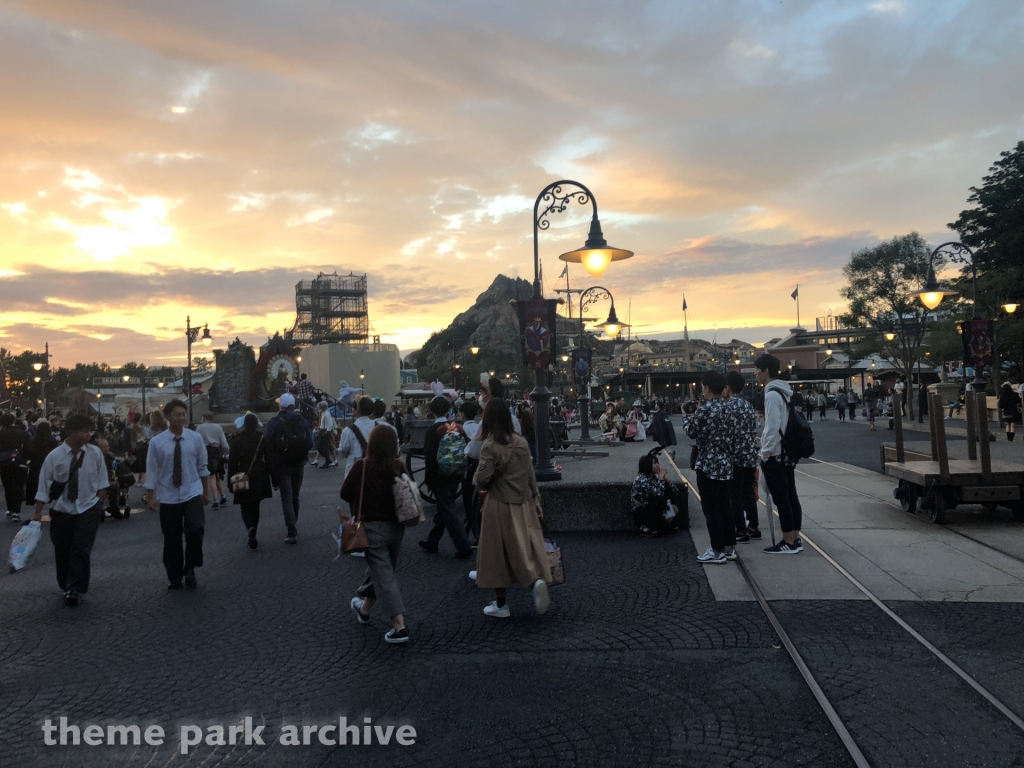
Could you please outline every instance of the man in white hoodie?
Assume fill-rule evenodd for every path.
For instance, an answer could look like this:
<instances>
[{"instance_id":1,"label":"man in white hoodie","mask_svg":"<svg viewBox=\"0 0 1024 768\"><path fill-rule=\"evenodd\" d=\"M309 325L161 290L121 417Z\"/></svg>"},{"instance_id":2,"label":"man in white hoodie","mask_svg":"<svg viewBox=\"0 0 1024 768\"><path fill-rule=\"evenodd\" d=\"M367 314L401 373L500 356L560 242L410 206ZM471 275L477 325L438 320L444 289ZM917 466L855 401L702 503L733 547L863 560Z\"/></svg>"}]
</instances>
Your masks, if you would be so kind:
<instances>
[{"instance_id":1,"label":"man in white hoodie","mask_svg":"<svg viewBox=\"0 0 1024 768\"><path fill-rule=\"evenodd\" d=\"M788 383L779 379L781 365L777 358L766 353L755 360L756 376L758 383L765 387L764 394L765 421L760 450L761 469L773 501L778 511L783 540L763 551L772 554L795 554L802 551L800 532L802 512L795 484L795 468L797 461L784 456L782 441L789 419L789 402L793 392Z\"/></svg>"}]
</instances>

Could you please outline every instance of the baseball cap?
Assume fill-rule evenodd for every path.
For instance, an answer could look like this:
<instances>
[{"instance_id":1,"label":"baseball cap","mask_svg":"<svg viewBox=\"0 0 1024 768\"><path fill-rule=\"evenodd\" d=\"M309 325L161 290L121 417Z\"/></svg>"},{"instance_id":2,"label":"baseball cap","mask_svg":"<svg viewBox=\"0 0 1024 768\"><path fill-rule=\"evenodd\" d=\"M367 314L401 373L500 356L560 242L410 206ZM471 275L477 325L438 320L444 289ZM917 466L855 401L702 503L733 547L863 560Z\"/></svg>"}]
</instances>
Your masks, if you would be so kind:
<instances>
[{"instance_id":1,"label":"baseball cap","mask_svg":"<svg viewBox=\"0 0 1024 768\"><path fill-rule=\"evenodd\" d=\"M288 393L283 393L279 399L279 403L282 408L292 407L296 404L295 398L292 394Z\"/></svg>"}]
</instances>

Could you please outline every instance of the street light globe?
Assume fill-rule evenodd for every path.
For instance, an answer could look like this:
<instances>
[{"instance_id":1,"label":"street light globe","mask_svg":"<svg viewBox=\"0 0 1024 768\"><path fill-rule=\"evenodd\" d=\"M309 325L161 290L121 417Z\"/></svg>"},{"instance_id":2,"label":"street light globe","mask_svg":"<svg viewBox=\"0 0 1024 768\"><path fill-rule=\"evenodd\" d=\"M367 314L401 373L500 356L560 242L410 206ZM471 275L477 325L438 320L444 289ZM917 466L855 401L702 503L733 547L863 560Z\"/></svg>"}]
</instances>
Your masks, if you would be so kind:
<instances>
[{"instance_id":1,"label":"street light globe","mask_svg":"<svg viewBox=\"0 0 1024 768\"><path fill-rule=\"evenodd\" d=\"M40 371L43 367L43 363L37 362L32 364L33 369L36 371Z\"/></svg>"},{"instance_id":2,"label":"street light globe","mask_svg":"<svg viewBox=\"0 0 1024 768\"><path fill-rule=\"evenodd\" d=\"M208 326L204 326L203 334L201 340L203 346L207 347L211 346L212 342L212 337L209 330Z\"/></svg>"},{"instance_id":3,"label":"street light globe","mask_svg":"<svg viewBox=\"0 0 1024 768\"><path fill-rule=\"evenodd\" d=\"M99 391L98 393L97 391L96 396L98 399L102 397L102 395Z\"/></svg>"},{"instance_id":4,"label":"street light globe","mask_svg":"<svg viewBox=\"0 0 1024 768\"><path fill-rule=\"evenodd\" d=\"M301 363L302 359L301 355L299 355L295 357L297 363Z\"/></svg>"},{"instance_id":5,"label":"street light globe","mask_svg":"<svg viewBox=\"0 0 1024 768\"><path fill-rule=\"evenodd\" d=\"M1014 302L1007 302L1002 305L1002 308L1009 314L1013 314L1020 307L1020 303Z\"/></svg>"},{"instance_id":6,"label":"street light globe","mask_svg":"<svg viewBox=\"0 0 1024 768\"><path fill-rule=\"evenodd\" d=\"M41 377L37 376L33 378L33 380L35 383L39 383L41 381Z\"/></svg>"},{"instance_id":7,"label":"street light globe","mask_svg":"<svg viewBox=\"0 0 1024 768\"><path fill-rule=\"evenodd\" d=\"M126 383L130 380L130 376L128 375L123 375L122 378L123 382L127 382Z\"/></svg>"},{"instance_id":8,"label":"street light globe","mask_svg":"<svg viewBox=\"0 0 1024 768\"><path fill-rule=\"evenodd\" d=\"M892 331L884 333L884 338L888 341L892 341L896 338L896 334ZM934 306L929 306L928 309L934 309Z\"/></svg>"},{"instance_id":9,"label":"street light globe","mask_svg":"<svg viewBox=\"0 0 1024 768\"><path fill-rule=\"evenodd\" d=\"M562 362L568 362L569 358L569 355L565 354L564 353L561 357Z\"/></svg>"},{"instance_id":10,"label":"street light globe","mask_svg":"<svg viewBox=\"0 0 1024 768\"><path fill-rule=\"evenodd\" d=\"M161 381L157 383L158 388L162 388L165 386L165 382Z\"/></svg>"},{"instance_id":11,"label":"street light globe","mask_svg":"<svg viewBox=\"0 0 1024 768\"><path fill-rule=\"evenodd\" d=\"M470 351L473 355L477 355L480 351L480 347L478 346L470 346Z\"/></svg>"},{"instance_id":12,"label":"street light globe","mask_svg":"<svg viewBox=\"0 0 1024 768\"><path fill-rule=\"evenodd\" d=\"M923 305L930 310L934 310L939 306L943 299L945 294L941 291L928 291L920 294L920 298Z\"/></svg>"}]
</instances>

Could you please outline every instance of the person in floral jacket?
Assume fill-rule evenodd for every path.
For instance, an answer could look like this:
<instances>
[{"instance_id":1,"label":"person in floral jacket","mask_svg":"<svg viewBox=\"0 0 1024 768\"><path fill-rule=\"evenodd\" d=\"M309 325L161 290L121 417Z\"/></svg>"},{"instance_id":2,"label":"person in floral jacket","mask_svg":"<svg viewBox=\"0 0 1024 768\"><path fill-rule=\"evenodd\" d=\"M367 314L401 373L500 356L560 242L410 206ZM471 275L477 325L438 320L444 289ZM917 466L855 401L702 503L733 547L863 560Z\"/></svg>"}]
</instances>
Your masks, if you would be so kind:
<instances>
[{"instance_id":1,"label":"person in floral jacket","mask_svg":"<svg viewBox=\"0 0 1024 768\"><path fill-rule=\"evenodd\" d=\"M734 371L726 375L725 401L735 421L733 460L733 480L731 488L731 508L737 542L747 543L752 539L760 539L756 490L756 469L759 463L759 438L756 415L752 406L741 394L745 385L742 375Z\"/></svg>"},{"instance_id":2,"label":"person in floral jacket","mask_svg":"<svg viewBox=\"0 0 1024 768\"><path fill-rule=\"evenodd\" d=\"M699 562L707 564L721 564L736 558L735 550L736 536L731 514L731 487L733 476L736 425L732 410L722 398L726 383L724 375L714 371L706 371L702 377L702 391L706 402L692 414L684 417L683 426L687 436L696 441L697 451L695 466L698 489L712 547L697 558Z\"/></svg>"}]
</instances>

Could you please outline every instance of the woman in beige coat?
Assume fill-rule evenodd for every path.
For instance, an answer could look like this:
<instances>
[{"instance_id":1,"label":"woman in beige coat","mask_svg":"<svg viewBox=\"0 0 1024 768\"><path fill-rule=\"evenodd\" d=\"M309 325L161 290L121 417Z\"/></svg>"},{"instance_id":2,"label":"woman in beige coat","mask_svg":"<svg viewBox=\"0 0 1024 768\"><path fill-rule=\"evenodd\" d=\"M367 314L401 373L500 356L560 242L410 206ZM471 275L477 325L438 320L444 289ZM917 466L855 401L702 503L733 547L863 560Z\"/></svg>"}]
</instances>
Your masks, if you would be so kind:
<instances>
[{"instance_id":1,"label":"woman in beige coat","mask_svg":"<svg viewBox=\"0 0 1024 768\"><path fill-rule=\"evenodd\" d=\"M476 586L495 590L496 600L483 609L486 615L501 618L510 617L510 611L505 599L507 587L515 581L532 591L536 610L542 615L549 606L547 583L551 580L541 525L542 510L529 447L524 439L514 434L510 410L505 401L493 397L485 406L480 436L483 440L478 468L475 475L476 487L483 497L481 512L481 529L477 561Z\"/></svg>"}]
</instances>

